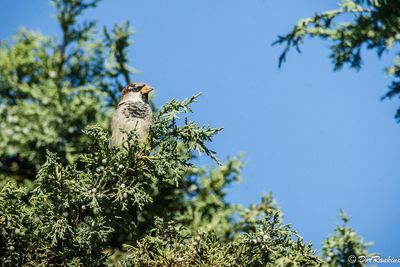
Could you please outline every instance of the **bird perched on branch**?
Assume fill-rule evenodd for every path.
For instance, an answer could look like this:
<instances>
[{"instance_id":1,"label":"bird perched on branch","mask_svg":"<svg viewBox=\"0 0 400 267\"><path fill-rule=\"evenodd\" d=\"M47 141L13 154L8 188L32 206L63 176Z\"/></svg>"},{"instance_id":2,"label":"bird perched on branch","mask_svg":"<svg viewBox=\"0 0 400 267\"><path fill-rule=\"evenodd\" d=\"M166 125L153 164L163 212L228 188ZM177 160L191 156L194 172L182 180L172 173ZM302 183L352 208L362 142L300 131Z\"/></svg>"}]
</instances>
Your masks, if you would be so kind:
<instances>
[{"instance_id":1,"label":"bird perched on branch","mask_svg":"<svg viewBox=\"0 0 400 267\"><path fill-rule=\"evenodd\" d=\"M132 131L136 131L139 137L139 141L143 142L147 138L152 120L152 110L148 102L148 94L154 89L145 83L138 82L129 84L123 89L120 100L116 109L113 114L111 123L112 135L111 145L116 146L122 146L123 141L128 136L120 130L122 129L128 132Z\"/></svg>"}]
</instances>

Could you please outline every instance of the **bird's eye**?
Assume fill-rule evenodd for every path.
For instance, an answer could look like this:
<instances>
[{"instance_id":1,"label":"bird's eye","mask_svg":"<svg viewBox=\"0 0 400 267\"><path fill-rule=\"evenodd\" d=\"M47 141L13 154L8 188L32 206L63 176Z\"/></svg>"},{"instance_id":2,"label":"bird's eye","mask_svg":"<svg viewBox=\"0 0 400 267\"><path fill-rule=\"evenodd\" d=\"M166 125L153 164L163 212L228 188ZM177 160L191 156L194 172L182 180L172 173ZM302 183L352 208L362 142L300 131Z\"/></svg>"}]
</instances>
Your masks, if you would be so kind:
<instances>
[{"instance_id":1,"label":"bird's eye","mask_svg":"<svg viewBox=\"0 0 400 267\"><path fill-rule=\"evenodd\" d=\"M143 86L142 84L136 84L131 86L130 85L129 90L130 90L134 92L139 92L140 90Z\"/></svg>"},{"instance_id":2,"label":"bird's eye","mask_svg":"<svg viewBox=\"0 0 400 267\"><path fill-rule=\"evenodd\" d=\"M146 84L141 84L142 83L138 84L132 84L127 87L127 92L139 92L145 85Z\"/></svg>"},{"instance_id":3,"label":"bird's eye","mask_svg":"<svg viewBox=\"0 0 400 267\"><path fill-rule=\"evenodd\" d=\"M132 85L128 87L128 91L132 91L136 92L140 89L135 85Z\"/></svg>"}]
</instances>

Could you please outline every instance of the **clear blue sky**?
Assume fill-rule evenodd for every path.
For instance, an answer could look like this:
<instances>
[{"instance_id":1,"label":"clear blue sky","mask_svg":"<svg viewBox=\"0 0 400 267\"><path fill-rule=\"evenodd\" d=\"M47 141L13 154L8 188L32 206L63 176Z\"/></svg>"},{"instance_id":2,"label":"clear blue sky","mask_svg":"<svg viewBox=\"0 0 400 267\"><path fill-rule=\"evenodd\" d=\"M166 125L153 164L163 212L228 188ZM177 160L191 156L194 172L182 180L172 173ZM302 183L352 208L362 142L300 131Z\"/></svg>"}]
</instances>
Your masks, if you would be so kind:
<instances>
[{"instance_id":1,"label":"clear blue sky","mask_svg":"<svg viewBox=\"0 0 400 267\"><path fill-rule=\"evenodd\" d=\"M103 0L97 9L88 13L88 17L97 19L100 26L113 24L128 19L137 32L134 36L135 43L130 51L131 62L141 73L134 78L152 84L157 90L156 104L160 105L170 99L187 97L201 90L204 94L195 108L195 119L201 123L226 127L212 145L222 159L242 151L246 152L246 163L243 182L229 189L228 199L232 202L246 204L258 202L263 192L273 192L285 214L285 221L294 224L294 228L317 248L338 222L337 213L341 207L352 217L351 224L366 240L375 242L374 250L385 256L400 256L400 212L399 208L400 164L400 127L392 117L399 102L378 100L386 92L389 81L382 70L390 61L390 56L379 62L374 53L364 53L365 65L361 72L346 69L334 74L328 55L327 43L310 39L304 46L302 56L292 52L282 69L277 69L277 60L282 47L271 47L277 35L288 32L298 19L335 7L334 1L209 0L197 1L177 0L161 1ZM0 39L8 38L21 26L58 36L60 32L52 16L53 10L44 0L24 1L3 0L0 4Z\"/></svg>"}]
</instances>

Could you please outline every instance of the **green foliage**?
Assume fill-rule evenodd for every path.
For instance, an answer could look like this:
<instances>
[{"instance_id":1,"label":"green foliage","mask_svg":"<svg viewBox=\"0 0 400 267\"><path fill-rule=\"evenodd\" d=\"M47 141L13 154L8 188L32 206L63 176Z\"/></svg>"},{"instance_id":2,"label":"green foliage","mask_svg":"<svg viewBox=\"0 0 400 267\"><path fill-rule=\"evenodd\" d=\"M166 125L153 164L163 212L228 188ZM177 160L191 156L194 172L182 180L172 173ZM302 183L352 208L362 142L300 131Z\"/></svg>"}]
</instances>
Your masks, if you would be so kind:
<instances>
[{"instance_id":1,"label":"green foliage","mask_svg":"<svg viewBox=\"0 0 400 267\"><path fill-rule=\"evenodd\" d=\"M311 245L305 245L300 236L287 225L282 225L278 209L268 209L269 200L250 216L238 220L235 239L231 239L228 230L235 214L233 208L223 200L225 186L239 177L241 164L236 158L205 175L205 169L194 170L189 157L194 151L206 148L205 144L219 129L199 127L185 118L180 126L171 114L187 109L188 101L170 103L158 113L151 131L150 142L140 143L133 133L122 148L110 147L107 133L97 126L86 128L85 133L90 141L88 147L89 153L82 155L79 168L76 164L63 166L55 154L49 152L46 163L40 169L32 191L25 191L10 182L3 187L0 196L3 220L0 250L4 252L4 263L11 266L16 263L28 266L62 264L81 266L103 266L109 253L119 253L117 248L124 244L130 244L130 254L127 260L133 259L132 265L140 266L167 265L178 252L198 250L198 254L190 259L187 266L195 264L206 266L220 265L225 266L257 266L264 264L285 266L296 263L300 266L313 266L321 262L311 249ZM170 233L171 227L160 226L160 219L155 219L156 225L149 235L141 233L143 228L151 229L142 214L156 216L152 213L154 183L159 187L184 184L183 179L192 181L189 187L194 188L180 195L181 213L176 215L176 223L170 222L181 230ZM192 248L192 241L200 235L199 246ZM244 229L250 224L256 229L243 234ZM155 260L152 253L162 253ZM182 132L189 135L181 141ZM264 211L264 218L256 218ZM192 147L193 140L200 145ZM164 239L167 233L170 239ZM171 127L160 127L167 124ZM176 149L180 144L181 150Z\"/></svg>"},{"instance_id":2,"label":"green foliage","mask_svg":"<svg viewBox=\"0 0 400 267\"><path fill-rule=\"evenodd\" d=\"M197 235L190 235L188 229L171 223L167 223L160 219L156 219L156 227L135 246L128 246L130 254L128 258L125 262L124 266L321 266L322 262L314 253L311 249L311 244L307 245L304 244L301 237L287 225L282 225L279 214L271 211L267 215L264 220L258 222L258 229L253 233L245 234L230 242L222 243L211 230L204 232L200 231Z\"/></svg>"},{"instance_id":3,"label":"green foliage","mask_svg":"<svg viewBox=\"0 0 400 267\"><path fill-rule=\"evenodd\" d=\"M185 179L188 184L186 189L187 195L183 203L184 209L178 212L173 219L181 224L189 226L188 228L192 230L192 234L199 232L213 231L213 233L221 239L227 239L231 238L236 230L233 225L232 214L237 212L240 207L231 205L224 200L226 194L225 189L234 182L240 179L242 163L241 158L233 158L218 168L214 168L206 169L205 167L199 168L192 168L188 169Z\"/></svg>"},{"instance_id":4,"label":"green foliage","mask_svg":"<svg viewBox=\"0 0 400 267\"><path fill-rule=\"evenodd\" d=\"M40 165L44 163L47 149L57 153L63 163L76 161L79 154L85 151L82 129L88 124L97 123L105 129L108 122L109 108L117 104L117 94L121 88L121 76L128 82L131 69L128 65L126 50L129 45L129 37L131 33L128 23L114 27L111 34L105 29L103 35L96 34L94 21L77 24L77 17L88 8L96 6L98 1L77 1L57 0L52 2L57 9L57 19L62 30L62 39L59 43L55 38L49 38L37 33L22 29L15 35L12 41L3 41L0 46L0 135L0 175L14 176L18 179L34 178Z\"/></svg>"},{"instance_id":5,"label":"green foliage","mask_svg":"<svg viewBox=\"0 0 400 267\"><path fill-rule=\"evenodd\" d=\"M0 266L314 266L345 261L349 247L356 243L356 255L366 254L366 245L350 230L339 231L339 237L350 236L350 242L339 243L339 239L329 238L324 247L325 258L317 256L312 249L291 226L283 223L282 214L271 194L263 196L260 204L253 204L246 208L228 203L225 199L227 187L241 179L242 157L230 158L223 164L208 145L221 128L202 126L188 119L192 104L197 101L199 94L181 101L172 100L155 112L148 139L141 143L134 132L128 133L128 138L121 148L111 147L108 131L109 113L118 100L118 93L129 80L134 69L128 66L127 49L130 43L129 21L97 34L94 21L79 22L79 17L85 10L96 6L99 0L53 0L53 4L57 10L56 18L62 30L62 41L23 29L19 30L11 41L2 41L0 48ZM196 159L204 154L215 161L215 167L196 167Z\"/></svg>"},{"instance_id":6,"label":"green foliage","mask_svg":"<svg viewBox=\"0 0 400 267\"><path fill-rule=\"evenodd\" d=\"M366 266L366 264L357 260L357 259L368 258L375 254L369 254L367 248L373 244L371 243L365 243L362 238L353 229L348 226L349 218L342 210L340 216L341 220L343 221L343 225L338 225L336 226L334 235L329 236L323 243L322 252L322 257L324 257L327 263L327 266L340 266L349 267L362 266Z\"/></svg>"},{"instance_id":7,"label":"green foliage","mask_svg":"<svg viewBox=\"0 0 400 267\"><path fill-rule=\"evenodd\" d=\"M400 0L394 0L388 1L384 0L343 0L338 9L333 10L318 14L312 17L300 20L289 34L279 37L275 44L284 44L285 48L279 59L279 67L286 59L286 55L293 46L300 53L300 46L306 37L317 37L331 41L332 45L330 46L331 54L330 56L333 62L335 71L341 69L344 65L348 64L351 68L360 69L363 63L361 54L363 47L376 51L377 55L380 56L398 47L400 40ZM385 94L383 98L389 98L400 97L400 54L396 52L396 54L393 65L387 68L387 74L393 77L392 82L389 87L389 91ZM398 109L395 117L400 123L400 109Z\"/></svg>"},{"instance_id":8,"label":"green foliage","mask_svg":"<svg viewBox=\"0 0 400 267\"><path fill-rule=\"evenodd\" d=\"M191 145L195 140L200 150L206 148L205 144L219 129L200 127L186 119L179 127L171 114L176 114L190 103L185 100L181 102L175 101L166 105L155 117L156 123L152 127L150 142L156 146L150 146L146 143L141 144L132 132L122 149L111 147L107 133L97 126L86 128L85 133L90 141L87 148L90 152L82 155L79 168L76 164L63 166L55 154L49 153L46 162L39 171L32 191L24 195L21 189L14 191L16 186L9 182L2 190L1 207L7 208L1 211L5 219L4 226L7 234L2 237L2 250L7 251L13 246L13 251L5 256L6 262L18 262L22 265L35 265L36 258L46 264L67 264L78 263L84 266L96 266L104 264L107 249L120 246L124 242L132 241L140 235L138 227L148 222L142 220L144 207L151 210L153 185L174 184L174 188L182 180L186 169L192 166L189 155L197 150ZM11 232L15 229L25 234L25 238L19 238ZM183 132L187 135L187 139L179 140ZM176 149L180 144L185 154ZM14 204L7 203L15 199L19 202ZM12 225L16 221L21 221L20 225ZM12 207L20 210L8 210ZM202 132L199 138L198 132Z\"/></svg>"}]
</instances>

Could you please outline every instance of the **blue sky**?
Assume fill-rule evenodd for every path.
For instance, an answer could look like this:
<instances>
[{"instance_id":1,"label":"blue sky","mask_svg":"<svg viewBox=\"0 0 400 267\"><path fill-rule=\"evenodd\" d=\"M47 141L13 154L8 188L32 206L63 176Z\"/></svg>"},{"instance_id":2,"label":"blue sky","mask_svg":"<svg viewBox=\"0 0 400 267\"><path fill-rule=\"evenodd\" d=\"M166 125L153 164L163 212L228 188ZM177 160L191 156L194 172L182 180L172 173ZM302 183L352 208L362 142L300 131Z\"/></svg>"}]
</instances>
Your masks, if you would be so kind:
<instances>
[{"instance_id":1,"label":"blue sky","mask_svg":"<svg viewBox=\"0 0 400 267\"><path fill-rule=\"evenodd\" d=\"M338 222L337 214L342 207L351 217L351 225L369 241L375 241L373 249L385 256L400 257L399 245L400 201L399 187L400 125L396 124L393 115L399 103L395 101L379 101L380 97L386 92L389 81L382 70L390 63L390 56L379 61L374 53L364 53L365 67L359 72L346 69L340 72L333 72L326 43L311 39L304 44L302 54L291 53L282 69L278 69L277 60L282 48L270 46L278 35L288 32L297 20L337 6L332 1L214 0L193 1L177 0L161 1L103 0L96 9L87 13L87 17L98 19L99 26L108 26L129 19L136 32L130 54L131 64L141 72L133 78L152 84L157 89L156 104L160 105L173 98L183 98L200 91L204 94L194 108L196 120L200 123L226 127L211 145L222 159L245 151L244 181L229 189L228 200L234 203L248 204L260 201L263 192L273 192L285 214L285 221L293 224L303 237L317 248ZM46 1L23 1L3 0L0 4L0 39L8 38L21 26L58 36L60 32L52 17L53 10Z\"/></svg>"}]
</instances>

